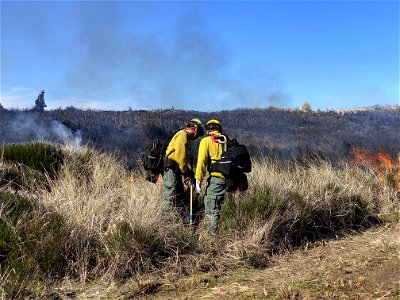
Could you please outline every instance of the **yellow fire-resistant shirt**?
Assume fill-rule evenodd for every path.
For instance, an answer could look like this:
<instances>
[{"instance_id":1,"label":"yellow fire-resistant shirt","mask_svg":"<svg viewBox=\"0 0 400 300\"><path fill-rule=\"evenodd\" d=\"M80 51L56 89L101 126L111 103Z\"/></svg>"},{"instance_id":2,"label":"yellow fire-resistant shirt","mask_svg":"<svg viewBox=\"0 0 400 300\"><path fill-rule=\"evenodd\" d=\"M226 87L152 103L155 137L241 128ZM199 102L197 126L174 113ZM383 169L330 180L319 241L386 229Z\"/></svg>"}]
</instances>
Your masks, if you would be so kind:
<instances>
[{"instance_id":1,"label":"yellow fire-resistant shirt","mask_svg":"<svg viewBox=\"0 0 400 300\"><path fill-rule=\"evenodd\" d=\"M170 160L174 161L178 164L180 169L182 173L186 172L188 168L188 164L190 156L190 140L186 131L183 129L177 132L173 137L167 147L166 154Z\"/></svg>"},{"instance_id":2,"label":"yellow fire-resistant shirt","mask_svg":"<svg viewBox=\"0 0 400 300\"><path fill-rule=\"evenodd\" d=\"M198 158L197 162L195 178L201 182L204 178L206 174L208 164L214 163L215 161L220 160L222 155L223 149L222 144L212 141L211 135L201 139L198 152ZM222 174L218 172L212 172L210 175L215 177L224 178Z\"/></svg>"}]
</instances>

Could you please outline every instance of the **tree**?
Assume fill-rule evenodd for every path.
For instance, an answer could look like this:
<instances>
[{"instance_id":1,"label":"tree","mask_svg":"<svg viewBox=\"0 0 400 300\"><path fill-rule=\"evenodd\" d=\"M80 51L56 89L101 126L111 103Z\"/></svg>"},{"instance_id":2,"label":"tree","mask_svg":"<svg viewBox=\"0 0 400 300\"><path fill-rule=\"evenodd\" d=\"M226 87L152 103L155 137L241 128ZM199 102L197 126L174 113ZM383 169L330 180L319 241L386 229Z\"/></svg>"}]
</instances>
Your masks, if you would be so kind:
<instances>
[{"instance_id":1,"label":"tree","mask_svg":"<svg viewBox=\"0 0 400 300\"><path fill-rule=\"evenodd\" d=\"M302 112L306 112L307 113L312 112L312 109L310 103L306 102L302 105L301 110Z\"/></svg>"}]
</instances>

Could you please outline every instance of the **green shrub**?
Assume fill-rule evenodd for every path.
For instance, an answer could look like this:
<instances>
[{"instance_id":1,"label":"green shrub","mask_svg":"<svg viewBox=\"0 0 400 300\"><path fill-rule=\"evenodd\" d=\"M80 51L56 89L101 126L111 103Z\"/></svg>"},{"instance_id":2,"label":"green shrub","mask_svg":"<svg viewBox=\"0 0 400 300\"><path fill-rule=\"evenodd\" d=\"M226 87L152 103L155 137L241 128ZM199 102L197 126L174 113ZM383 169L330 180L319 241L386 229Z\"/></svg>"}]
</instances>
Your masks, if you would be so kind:
<instances>
[{"instance_id":1,"label":"green shrub","mask_svg":"<svg viewBox=\"0 0 400 300\"><path fill-rule=\"evenodd\" d=\"M105 235L104 242L104 250L101 255L108 262L110 270L114 270L112 276L118 279L126 278L135 274L140 274L151 270L157 267L165 260L173 256L174 250L182 254L186 253L194 249L196 243L195 238L191 235L189 230L169 232L176 234L168 241L173 245L168 245L164 239L166 233L160 233L158 228L149 228L137 225L132 225L125 221L120 221L112 231Z\"/></svg>"},{"instance_id":2,"label":"green shrub","mask_svg":"<svg viewBox=\"0 0 400 300\"><path fill-rule=\"evenodd\" d=\"M313 202L298 199L293 202L294 199L288 198L285 204L285 209L275 229L273 236L274 244L282 246L282 240L287 244L284 246L290 248L299 246L307 242L314 242L321 239L330 238L342 233L367 228L379 222L374 212L362 198L360 195L339 195L331 203L311 203Z\"/></svg>"},{"instance_id":3,"label":"green shrub","mask_svg":"<svg viewBox=\"0 0 400 300\"><path fill-rule=\"evenodd\" d=\"M0 195L0 203L2 203L2 210L0 216L0 270L3 275L8 269L12 271L7 279L6 292L11 297L17 297L19 293L25 289L24 285L31 280L43 278L61 278L66 272L67 265L65 249L68 241L69 232L61 216L55 213L43 211L36 203L24 197L9 193L2 192Z\"/></svg>"},{"instance_id":4,"label":"green shrub","mask_svg":"<svg viewBox=\"0 0 400 300\"><path fill-rule=\"evenodd\" d=\"M347 230L354 230L368 227L379 222L375 213L368 204L360 195L338 195L336 199L329 203L309 201L297 192L288 192L282 197L275 195L267 188L254 190L245 197L228 197L221 210L220 230L225 233L233 234L237 236L247 237L268 222L272 222L272 227L266 242L276 249L297 247L304 243L334 236ZM332 188L327 184L327 190Z\"/></svg>"},{"instance_id":5,"label":"green shrub","mask_svg":"<svg viewBox=\"0 0 400 300\"><path fill-rule=\"evenodd\" d=\"M281 210L281 204L275 201L272 197L269 189L262 189L252 192L248 197L227 197L221 210L221 223L220 227L221 231L231 233L236 231L245 234L249 225L255 221L264 221L275 212Z\"/></svg>"},{"instance_id":6,"label":"green shrub","mask_svg":"<svg viewBox=\"0 0 400 300\"><path fill-rule=\"evenodd\" d=\"M4 161L9 162L23 164L31 169L36 170L43 174L48 174L52 179L56 176L61 167L63 160L63 156L61 150L49 144L39 143L33 143L31 144L12 144L3 146L1 154Z\"/></svg>"}]
</instances>

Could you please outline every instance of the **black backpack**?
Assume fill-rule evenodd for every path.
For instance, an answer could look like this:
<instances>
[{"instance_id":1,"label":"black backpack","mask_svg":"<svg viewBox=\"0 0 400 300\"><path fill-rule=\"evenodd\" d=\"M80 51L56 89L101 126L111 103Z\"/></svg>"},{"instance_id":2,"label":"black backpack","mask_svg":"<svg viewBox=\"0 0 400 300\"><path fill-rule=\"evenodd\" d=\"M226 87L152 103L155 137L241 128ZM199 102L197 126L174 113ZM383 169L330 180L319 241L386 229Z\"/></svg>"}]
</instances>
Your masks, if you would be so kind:
<instances>
[{"instance_id":1,"label":"black backpack","mask_svg":"<svg viewBox=\"0 0 400 300\"><path fill-rule=\"evenodd\" d=\"M167 137L163 142L158 139L154 140L143 152L141 161L143 167L146 172L146 180L155 183L159 176L163 174L164 168L165 152L171 139L180 129Z\"/></svg>"},{"instance_id":2,"label":"black backpack","mask_svg":"<svg viewBox=\"0 0 400 300\"><path fill-rule=\"evenodd\" d=\"M163 172L164 166L164 158L166 147L167 145L163 143L158 139L157 139L151 143L145 150L142 157L142 163L144 170L152 172L158 174Z\"/></svg>"},{"instance_id":3,"label":"black backpack","mask_svg":"<svg viewBox=\"0 0 400 300\"><path fill-rule=\"evenodd\" d=\"M227 150L223 152L222 156L220 160L211 165L210 170L212 172L219 172L227 178L233 178L239 176L240 174L247 173L251 172L252 167L249 153L245 145L239 144L236 139L231 139L233 140L228 141Z\"/></svg>"}]
</instances>

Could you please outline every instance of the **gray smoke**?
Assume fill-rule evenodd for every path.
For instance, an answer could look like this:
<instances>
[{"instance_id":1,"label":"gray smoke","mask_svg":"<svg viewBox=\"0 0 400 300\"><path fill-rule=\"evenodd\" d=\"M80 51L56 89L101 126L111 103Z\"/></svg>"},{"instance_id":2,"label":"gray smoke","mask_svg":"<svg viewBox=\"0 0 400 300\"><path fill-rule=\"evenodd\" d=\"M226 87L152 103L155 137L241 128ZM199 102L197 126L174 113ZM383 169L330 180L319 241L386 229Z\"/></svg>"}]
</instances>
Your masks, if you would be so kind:
<instances>
[{"instance_id":1,"label":"gray smoke","mask_svg":"<svg viewBox=\"0 0 400 300\"><path fill-rule=\"evenodd\" d=\"M117 3L96 3L96 10L104 11L104 19L93 15L82 15L77 12L75 22L81 26L70 51L76 59L72 61L65 82L70 88L69 95L75 95L70 92L77 88L77 93L83 97L114 101L125 97L127 107L134 101L136 107L147 108L156 108L155 104L164 107L201 110L215 110L215 107L231 107L237 103L244 103L247 107L275 105L287 106L290 98L282 92L277 79L261 63L255 63L250 66L242 66L242 70L237 70L237 75L226 71L230 68L228 50L222 41L211 30L207 30L199 11L194 8L188 8L177 23L174 28L166 28L163 34L152 32L144 34L141 29L140 20L143 16L138 12L137 29L135 27L128 31L121 29ZM132 2L132 11L141 11L146 10L146 5ZM156 18L161 16L147 12L147 18ZM121 100L118 105L122 105Z\"/></svg>"},{"instance_id":2,"label":"gray smoke","mask_svg":"<svg viewBox=\"0 0 400 300\"><path fill-rule=\"evenodd\" d=\"M11 115L7 114L2 115L3 119L0 128L0 141L3 143L17 143L40 142L46 142L60 144L70 146L79 151L82 141L81 131L79 130L74 131L63 124L55 120L48 120L40 118L37 114L21 113Z\"/></svg>"},{"instance_id":3,"label":"gray smoke","mask_svg":"<svg viewBox=\"0 0 400 300\"><path fill-rule=\"evenodd\" d=\"M82 142L82 138L81 131L77 130L75 133L70 129L63 124L57 121L53 120L52 119L51 123L51 127L47 129L50 131L49 136L53 135L55 136L57 140L61 141L62 144L71 146L75 150L79 150ZM45 128L42 129L46 130Z\"/></svg>"},{"instance_id":4,"label":"gray smoke","mask_svg":"<svg viewBox=\"0 0 400 300\"><path fill-rule=\"evenodd\" d=\"M256 58L247 65L236 65L230 58L235 56L228 41L222 40L214 26L206 23L203 15L212 12L213 4L187 1L170 2L136 1L47 1L42 3L24 3L6 6L2 15L6 24L14 24L3 29L10 33L5 37L22 36L31 43L31 48L23 50L35 53L38 69L30 70L24 66L30 62L21 57L20 46L17 39L10 38L2 42L2 74L24 72L24 77L36 79L30 84L38 84L46 90L46 102L49 107L59 107L73 105L82 108L103 108L126 108L131 107L135 109L174 108L190 110L214 111L223 108L234 108L242 104L246 107L266 107L270 105L289 106L290 97L284 93L277 72Z\"/></svg>"}]
</instances>

